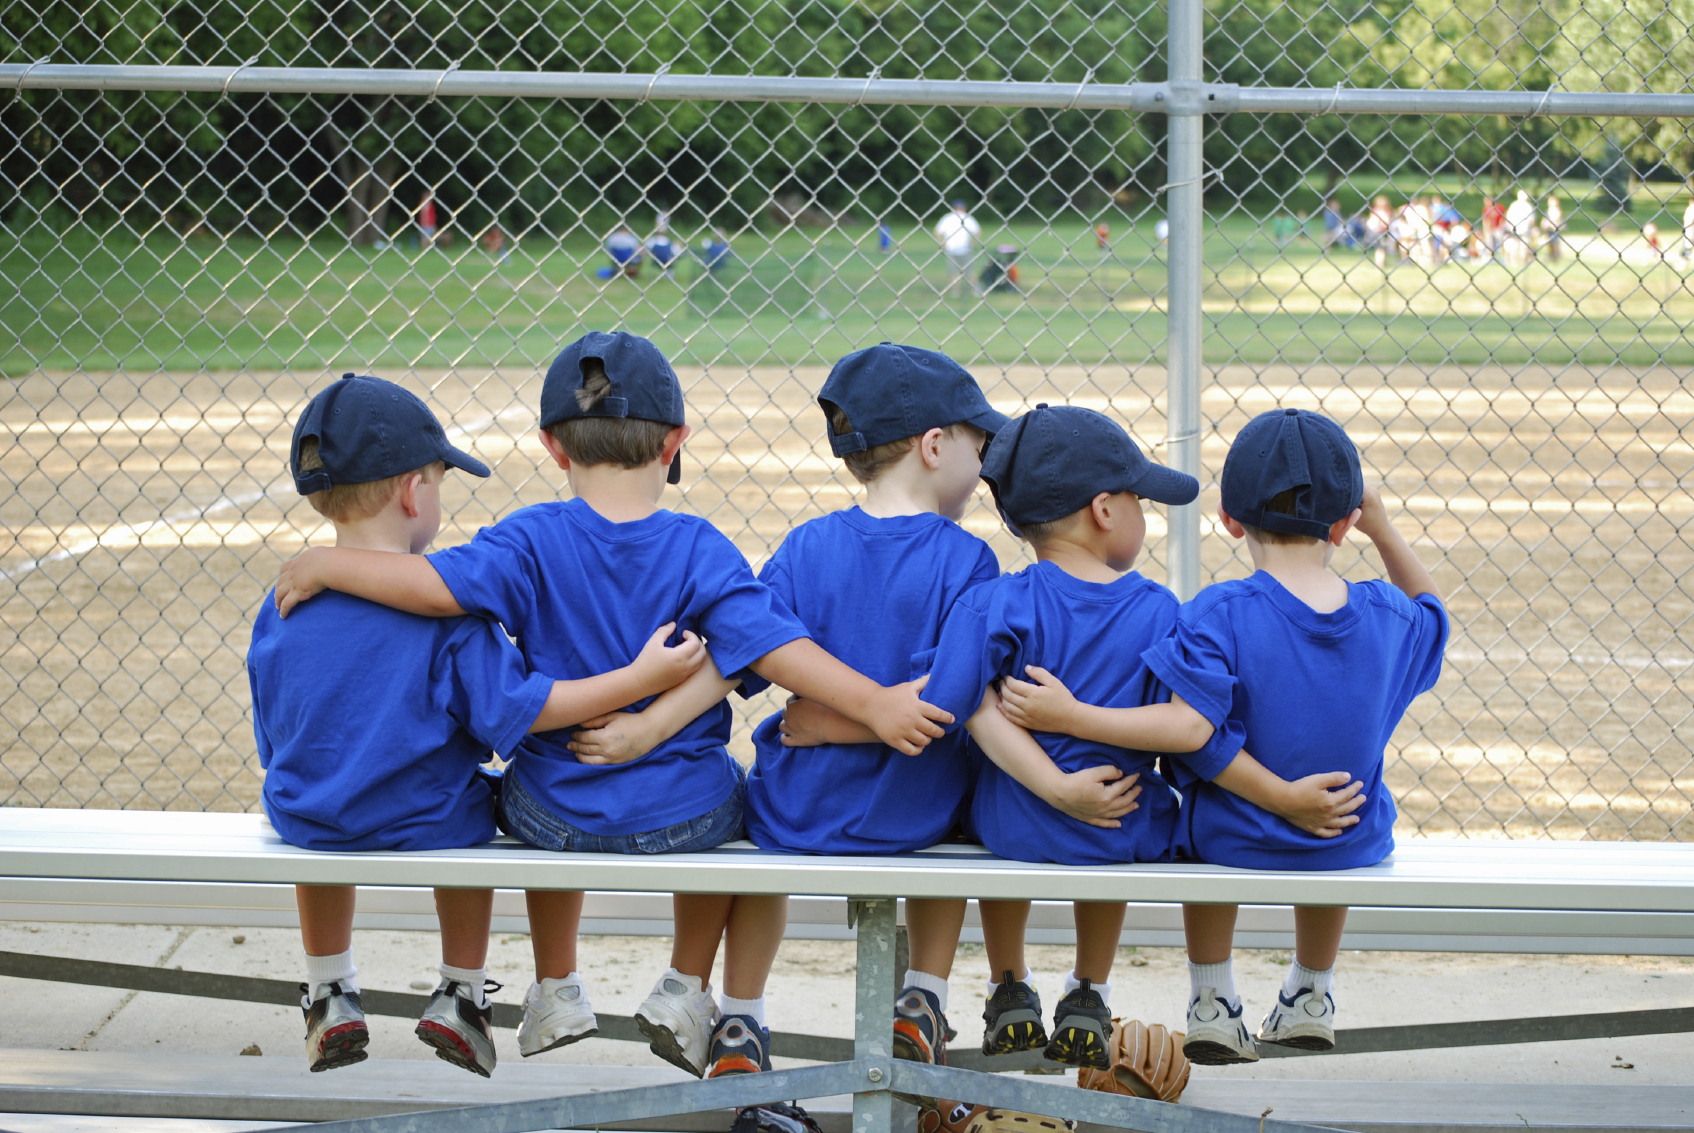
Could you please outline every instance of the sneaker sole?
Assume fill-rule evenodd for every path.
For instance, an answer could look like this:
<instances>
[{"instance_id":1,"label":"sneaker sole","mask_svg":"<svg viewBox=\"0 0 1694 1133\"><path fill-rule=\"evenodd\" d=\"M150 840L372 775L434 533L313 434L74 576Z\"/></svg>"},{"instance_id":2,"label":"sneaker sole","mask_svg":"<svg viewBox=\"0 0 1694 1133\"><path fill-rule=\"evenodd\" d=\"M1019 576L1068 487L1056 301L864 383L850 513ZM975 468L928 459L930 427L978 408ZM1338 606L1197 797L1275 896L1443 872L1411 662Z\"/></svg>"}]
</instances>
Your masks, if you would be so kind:
<instances>
[{"instance_id":1,"label":"sneaker sole","mask_svg":"<svg viewBox=\"0 0 1694 1133\"><path fill-rule=\"evenodd\" d=\"M893 1038L893 1058L926 1065L935 1064L925 1044L896 1029ZM894 1091L894 1096L905 1103L920 1107L938 1108L938 1101L932 1096Z\"/></svg>"},{"instance_id":2,"label":"sneaker sole","mask_svg":"<svg viewBox=\"0 0 1694 1133\"><path fill-rule=\"evenodd\" d=\"M417 1025L415 1033L420 1040L434 1049L438 1057L445 1061L486 1078L491 1076L491 1067L486 1067L480 1062L474 1049L460 1036L450 1028L426 1019Z\"/></svg>"},{"instance_id":3,"label":"sneaker sole","mask_svg":"<svg viewBox=\"0 0 1694 1133\"><path fill-rule=\"evenodd\" d=\"M547 1045L534 1050L525 1051L520 1048L520 1055L526 1058L557 1049L594 1036L599 1033L597 1026L580 1033L564 1035Z\"/></svg>"},{"instance_id":4,"label":"sneaker sole","mask_svg":"<svg viewBox=\"0 0 1694 1133\"><path fill-rule=\"evenodd\" d=\"M1297 1033L1280 1038L1272 1038L1260 1035L1258 1041L1296 1049L1312 1051L1331 1051L1335 1045L1333 1037L1318 1033L1301 1034Z\"/></svg>"},{"instance_id":5,"label":"sneaker sole","mask_svg":"<svg viewBox=\"0 0 1694 1133\"><path fill-rule=\"evenodd\" d=\"M990 1039L985 1040L982 1049L983 1054L989 1056L1009 1054L1044 1048L1048 1045L1049 1039L1043 1027L1037 1022L1017 1022L1001 1026Z\"/></svg>"},{"instance_id":6,"label":"sneaker sole","mask_svg":"<svg viewBox=\"0 0 1694 1133\"><path fill-rule=\"evenodd\" d=\"M362 1062L369 1057L365 1049L369 1042L368 1028L362 1023L348 1023L326 1033L321 1041L319 1057L309 1063L310 1071L316 1073Z\"/></svg>"},{"instance_id":7,"label":"sneaker sole","mask_svg":"<svg viewBox=\"0 0 1694 1133\"><path fill-rule=\"evenodd\" d=\"M650 1050L663 1060L690 1073L697 1078L703 1077L703 1068L697 1068L688 1061L681 1045L670 1028L653 1022L639 1013L634 1017L638 1028L643 1036L648 1039Z\"/></svg>"},{"instance_id":8,"label":"sneaker sole","mask_svg":"<svg viewBox=\"0 0 1694 1133\"><path fill-rule=\"evenodd\" d=\"M1183 1052L1189 1061L1197 1065L1208 1066L1217 1066L1246 1064L1258 1062L1257 1056L1248 1057L1243 1055L1230 1045L1206 1040L1190 1040L1184 1044Z\"/></svg>"},{"instance_id":9,"label":"sneaker sole","mask_svg":"<svg viewBox=\"0 0 1694 1133\"><path fill-rule=\"evenodd\" d=\"M1111 1065L1105 1043L1100 1034L1090 1029L1080 1028L1064 1028L1055 1034L1045 1049L1044 1056L1046 1060L1086 1069L1109 1070Z\"/></svg>"}]
</instances>

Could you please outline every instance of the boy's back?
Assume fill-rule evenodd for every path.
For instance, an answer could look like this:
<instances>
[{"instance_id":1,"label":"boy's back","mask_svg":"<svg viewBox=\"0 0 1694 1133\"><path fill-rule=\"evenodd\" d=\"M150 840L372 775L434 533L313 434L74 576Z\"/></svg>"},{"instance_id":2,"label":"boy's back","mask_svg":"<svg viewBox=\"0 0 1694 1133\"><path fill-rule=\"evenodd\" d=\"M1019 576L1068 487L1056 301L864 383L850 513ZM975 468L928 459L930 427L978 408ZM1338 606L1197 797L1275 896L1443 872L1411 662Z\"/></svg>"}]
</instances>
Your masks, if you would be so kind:
<instances>
[{"instance_id":1,"label":"boy's back","mask_svg":"<svg viewBox=\"0 0 1694 1133\"><path fill-rule=\"evenodd\" d=\"M989 683L1007 676L1025 679L1027 665L1048 669L1080 701L1109 708L1138 707L1166 697L1140 655L1169 634L1176 620L1178 603L1171 591L1132 571L1107 584L1079 579L1044 560L964 597L949 619L925 696L962 719L972 714ZM1014 859L1089 864L1168 860L1176 816L1176 799L1156 768L1156 756L1057 733L1039 732L1035 737L1061 772L1072 773L1110 764L1126 775L1141 775L1140 807L1117 830L1093 826L1059 812L991 763L983 765L972 803L972 827L991 851Z\"/></svg>"},{"instance_id":2,"label":"boy's back","mask_svg":"<svg viewBox=\"0 0 1694 1133\"><path fill-rule=\"evenodd\" d=\"M754 678L746 666L785 643L806 636L804 629L753 575L741 553L706 521L664 510L625 524L609 521L579 499L527 507L480 531L471 542L429 557L462 609L495 619L515 637L530 668L561 678L586 677L630 664L654 630L674 620L676 636L692 630L709 642L713 660L723 676ZM568 750L569 732L539 733L528 738L511 772L528 792L567 822L597 835L633 834L664 828L697 816L729 798L738 776L727 751L732 709L722 701L643 758L618 765L584 765Z\"/></svg>"},{"instance_id":3,"label":"boy's back","mask_svg":"<svg viewBox=\"0 0 1694 1133\"><path fill-rule=\"evenodd\" d=\"M1204 712L1224 713L1244 726L1248 750L1272 772L1289 781L1316 774L1345 771L1363 784L1367 802L1357 811L1358 825L1332 840L1310 834L1211 783L1178 773L1184 796L1183 837L1194 857L1218 864L1263 868L1338 869L1376 863L1392 851L1395 805L1382 780L1385 747L1412 699L1436 683L1448 631L1446 611L1433 593L1411 599L1381 580L1348 584L1348 603L1331 613L1319 613L1262 570L1249 578L1210 586L1182 610L1176 635L1147 655L1153 671L1178 694Z\"/></svg>"},{"instance_id":4,"label":"boy's back","mask_svg":"<svg viewBox=\"0 0 1694 1133\"><path fill-rule=\"evenodd\" d=\"M962 593L998 577L999 565L988 544L936 513L874 518L856 506L809 522L789 534L759 576L794 613L819 645L851 667L886 686L913 680L928 670L947 612ZM957 823L968 791L970 772L963 730L931 743L918 757L906 756L879 742L788 749L781 744L781 712L764 720L753 734L758 757L749 779L748 834L759 846L801 853L898 853L934 845Z\"/></svg>"}]
</instances>

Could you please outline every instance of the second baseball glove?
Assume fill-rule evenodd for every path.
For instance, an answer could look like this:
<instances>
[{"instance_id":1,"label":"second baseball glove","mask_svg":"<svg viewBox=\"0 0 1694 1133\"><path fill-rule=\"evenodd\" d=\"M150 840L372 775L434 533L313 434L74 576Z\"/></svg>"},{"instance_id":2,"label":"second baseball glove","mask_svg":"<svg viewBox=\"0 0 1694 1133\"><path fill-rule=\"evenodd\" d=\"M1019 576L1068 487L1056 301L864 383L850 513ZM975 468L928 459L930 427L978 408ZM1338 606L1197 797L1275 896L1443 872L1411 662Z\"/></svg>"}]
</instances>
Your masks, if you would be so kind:
<instances>
[{"instance_id":1,"label":"second baseball glove","mask_svg":"<svg viewBox=\"0 0 1694 1133\"><path fill-rule=\"evenodd\" d=\"M1184 1033L1171 1031L1159 1023L1149 1026L1137 1020L1114 1020L1114 1030L1110 1044L1111 1069L1106 1071L1079 1069L1077 1085L1086 1088L1174 1103L1179 1099L1190 1077L1190 1063L1183 1051Z\"/></svg>"}]
</instances>

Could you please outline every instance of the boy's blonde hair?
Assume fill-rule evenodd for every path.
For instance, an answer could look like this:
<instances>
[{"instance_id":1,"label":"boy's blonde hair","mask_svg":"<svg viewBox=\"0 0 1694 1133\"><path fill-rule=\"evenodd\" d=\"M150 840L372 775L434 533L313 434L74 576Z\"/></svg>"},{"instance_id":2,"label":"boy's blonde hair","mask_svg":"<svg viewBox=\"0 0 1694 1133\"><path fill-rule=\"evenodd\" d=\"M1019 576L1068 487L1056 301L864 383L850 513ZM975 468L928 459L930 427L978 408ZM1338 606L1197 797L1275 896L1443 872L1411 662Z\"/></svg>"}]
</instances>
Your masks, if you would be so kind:
<instances>
[{"instance_id":1,"label":"boy's blonde hair","mask_svg":"<svg viewBox=\"0 0 1694 1133\"><path fill-rule=\"evenodd\" d=\"M916 447L920 436L911 436L844 455L842 459L851 475L861 484L868 485L878 479ZM833 403L824 403L829 430L835 435L849 434L856 431L845 411ZM942 428L945 434L953 437L960 425L954 424Z\"/></svg>"},{"instance_id":2,"label":"boy's blonde hair","mask_svg":"<svg viewBox=\"0 0 1694 1133\"><path fill-rule=\"evenodd\" d=\"M1055 520L1040 523L1029 523L1019 525L1015 534L1024 541L1034 545L1067 531L1079 521L1084 509Z\"/></svg>"},{"instance_id":3,"label":"boy's blonde hair","mask_svg":"<svg viewBox=\"0 0 1694 1133\"><path fill-rule=\"evenodd\" d=\"M1243 524L1244 529L1258 542L1265 545L1289 545L1304 546L1321 544L1325 540L1312 536L1274 531ZM1297 495L1300 488L1290 488L1279 493L1266 503L1264 510L1271 513L1290 515L1297 515Z\"/></svg>"},{"instance_id":4,"label":"boy's blonde hair","mask_svg":"<svg viewBox=\"0 0 1694 1133\"><path fill-rule=\"evenodd\" d=\"M371 518L380 512L394 496L405 478L415 473L421 475L426 482L437 482L444 477L446 466L443 461L435 461L416 470L375 481L342 485L310 494L306 498L315 511L336 523L349 523ZM317 436L308 436L301 440L299 448L299 471L304 472L324 468Z\"/></svg>"},{"instance_id":5,"label":"boy's blonde hair","mask_svg":"<svg viewBox=\"0 0 1694 1133\"><path fill-rule=\"evenodd\" d=\"M586 465L614 464L625 469L641 468L662 456L665 440L673 426L660 422L636 418L610 417L576 417L556 422L547 428L571 462ZM582 361L583 384L575 393L578 409L587 412L598 406L612 392L612 384L599 359L588 358Z\"/></svg>"}]
</instances>

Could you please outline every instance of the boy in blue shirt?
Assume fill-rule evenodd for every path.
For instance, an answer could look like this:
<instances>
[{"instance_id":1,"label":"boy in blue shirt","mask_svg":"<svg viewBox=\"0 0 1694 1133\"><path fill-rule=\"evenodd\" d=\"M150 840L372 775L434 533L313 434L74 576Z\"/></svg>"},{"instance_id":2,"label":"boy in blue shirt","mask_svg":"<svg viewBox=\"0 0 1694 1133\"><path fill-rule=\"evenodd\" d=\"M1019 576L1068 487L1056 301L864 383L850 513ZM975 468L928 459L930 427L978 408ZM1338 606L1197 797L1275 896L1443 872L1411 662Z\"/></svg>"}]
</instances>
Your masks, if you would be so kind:
<instances>
[{"instance_id":1,"label":"boy in blue shirt","mask_svg":"<svg viewBox=\"0 0 1694 1133\"><path fill-rule=\"evenodd\" d=\"M488 841L495 832L492 794L478 764L517 747L526 732L566 727L680 683L707 659L698 638L667 650L663 626L630 666L585 680L561 683L530 672L506 637L480 618L425 619L335 593L284 622L266 601L256 620L247 660L266 815L283 840L313 850L342 851L458 848ZM417 397L389 382L349 374L313 398L295 426L290 461L297 489L335 528L337 545L419 556L440 529L440 481L449 466L486 478L487 467L449 444L437 420ZM364 1060L368 1041L351 949L355 894L353 886L300 885L296 891L309 981L303 986L309 1068L320 1071ZM416 1031L443 1059L486 1076L495 1064L484 968L492 905L491 890L437 889L436 899L442 934L442 980Z\"/></svg>"},{"instance_id":2,"label":"boy in blue shirt","mask_svg":"<svg viewBox=\"0 0 1694 1133\"><path fill-rule=\"evenodd\" d=\"M672 694L694 708L671 716L681 728L639 758L577 756L566 733L541 733L524 740L501 792L500 813L507 831L543 849L630 853L688 852L742 837L745 782L726 749L732 714L721 698L732 683L773 681L874 728L882 740L912 755L942 730L910 687L884 688L829 656L752 572L738 550L706 521L657 508L664 489L680 479L680 449L688 433L680 383L664 355L648 340L622 332L588 334L562 351L548 371L541 398L541 443L570 480L575 499L520 509L466 543L423 559L340 550L311 551L287 565L278 600L284 610L327 586L435 617L475 612L496 620L514 636L532 669L576 675L629 664L655 621L674 621L679 632L700 631L716 665ZM707 982L735 900L729 895L677 895L672 964L635 1016L657 1055L699 1075L719 1011ZM518 1045L526 1056L585 1038L598 1029L575 963L581 893L531 892L528 903L537 972L526 1001Z\"/></svg>"},{"instance_id":3,"label":"boy in blue shirt","mask_svg":"<svg viewBox=\"0 0 1694 1133\"><path fill-rule=\"evenodd\" d=\"M1032 544L1038 563L964 595L947 618L924 695L977 728L998 718L993 685L1034 665L1053 672L1091 701L1133 710L1133 739L1111 746L1046 732L1036 736L1052 765L1069 774L1109 767L1112 778L1140 788L1139 811L1126 823L1093 824L1062 813L1017 779L1019 767L983 766L971 803L970 824L985 846L1006 858L1086 865L1170 859L1177 800L1155 766L1155 751L1182 752L1205 768L1234 751L1211 752L1214 727L1199 714L1168 698L1140 660L1141 651L1169 634L1179 607L1174 594L1130 570L1146 536L1142 500L1175 505L1191 502L1199 491L1195 478L1149 462L1119 425L1094 410L1040 405L1002 430L987 451L982 472L1009 527ZM1111 1028L1108 979L1125 911L1122 903L1076 904L1077 956L1048 1041L1021 953L1028 902L981 902L985 939L997 985L991 980L983 1051L994 1055L1046 1045L1046 1058L1072 1065L1107 1069Z\"/></svg>"},{"instance_id":4,"label":"boy in blue shirt","mask_svg":"<svg viewBox=\"0 0 1694 1133\"><path fill-rule=\"evenodd\" d=\"M1177 784L1184 796L1177 843L1193 856L1216 864L1265 869L1342 869L1374 864L1393 851L1394 803L1382 783L1384 747L1412 699L1435 684L1448 631L1447 617L1433 579L1389 521L1377 491L1365 488L1357 450L1338 424L1316 413L1283 409L1255 417L1236 439L1223 467L1220 522L1233 537L1245 538L1257 571L1251 578L1212 585L1182 609L1174 635L1143 655L1153 675L1211 720L1243 732L1263 764L1242 753L1218 774L1196 764L1176 765ZM1236 906L1185 907L1192 994L1184 1049L1193 1062L1211 1065L1256 1061L1258 1054L1234 986L1231 955ZM1260 1028L1258 1040L1320 1051L1333 1047L1332 975L1347 910L1296 908L1296 955L1281 994ZM1025 701L1016 720L1097 735L1112 728L1111 710L1077 703L1061 687L1008 688L1006 702ZM1353 527L1373 541L1390 579L1349 585L1328 568L1335 549Z\"/></svg>"}]
</instances>

